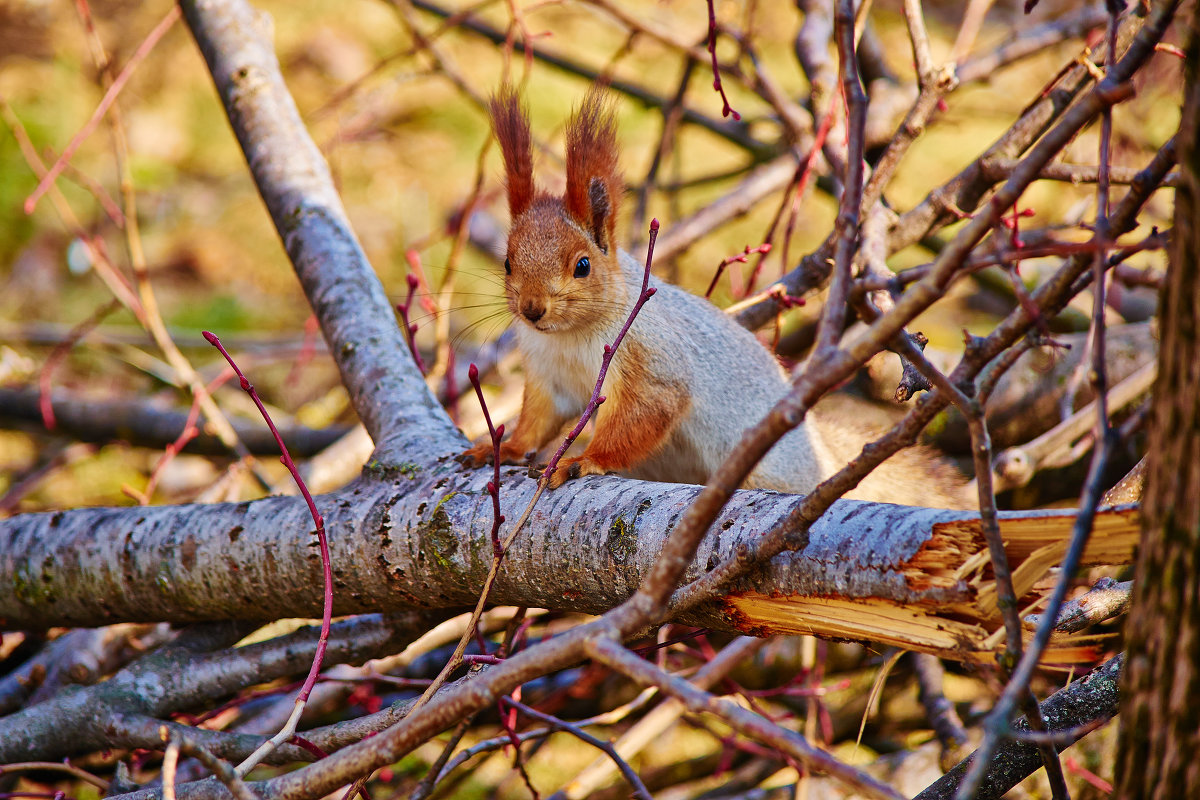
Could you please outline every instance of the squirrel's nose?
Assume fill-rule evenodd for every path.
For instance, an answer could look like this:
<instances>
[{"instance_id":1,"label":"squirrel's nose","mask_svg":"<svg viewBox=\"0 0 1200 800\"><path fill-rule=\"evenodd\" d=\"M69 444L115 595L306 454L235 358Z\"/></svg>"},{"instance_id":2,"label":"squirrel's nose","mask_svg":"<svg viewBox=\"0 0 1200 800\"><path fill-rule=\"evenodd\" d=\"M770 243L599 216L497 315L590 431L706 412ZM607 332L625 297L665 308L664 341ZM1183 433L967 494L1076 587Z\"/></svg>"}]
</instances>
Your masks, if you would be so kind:
<instances>
[{"instance_id":1,"label":"squirrel's nose","mask_svg":"<svg viewBox=\"0 0 1200 800\"><path fill-rule=\"evenodd\" d=\"M525 304L521 310L522 314L530 323L535 323L543 317L545 313L544 306L529 304Z\"/></svg>"}]
</instances>

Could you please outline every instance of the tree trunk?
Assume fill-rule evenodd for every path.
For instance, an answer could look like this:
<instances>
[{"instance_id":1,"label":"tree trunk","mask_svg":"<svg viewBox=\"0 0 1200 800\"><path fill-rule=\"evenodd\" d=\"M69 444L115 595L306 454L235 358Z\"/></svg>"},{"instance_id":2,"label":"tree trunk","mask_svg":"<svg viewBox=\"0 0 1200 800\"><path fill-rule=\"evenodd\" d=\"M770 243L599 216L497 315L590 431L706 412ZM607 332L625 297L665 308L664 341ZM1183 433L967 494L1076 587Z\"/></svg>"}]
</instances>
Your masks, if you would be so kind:
<instances>
[{"instance_id":1,"label":"tree trunk","mask_svg":"<svg viewBox=\"0 0 1200 800\"><path fill-rule=\"evenodd\" d=\"M1126 626L1128 649L1124 676L1116 798L1175 798L1200 796L1200 704L1195 703L1200 689L1200 401L1200 224L1200 80L1200 14L1193 12L1187 56L1183 116L1178 143L1182 178L1177 188L1170 266L1160 302L1162 341L1151 428L1141 550L1136 575L1133 609Z\"/></svg>"}]
</instances>

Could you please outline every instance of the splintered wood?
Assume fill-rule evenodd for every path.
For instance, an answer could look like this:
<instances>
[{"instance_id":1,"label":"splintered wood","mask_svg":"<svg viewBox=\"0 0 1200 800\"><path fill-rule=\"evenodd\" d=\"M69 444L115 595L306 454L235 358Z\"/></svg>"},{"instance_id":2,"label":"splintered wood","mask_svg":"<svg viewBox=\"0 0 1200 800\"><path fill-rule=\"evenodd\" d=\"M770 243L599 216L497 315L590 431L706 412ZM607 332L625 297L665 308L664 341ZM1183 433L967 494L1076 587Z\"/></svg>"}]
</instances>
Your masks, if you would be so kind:
<instances>
[{"instance_id":1,"label":"splintered wood","mask_svg":"<svg viewBox=\"0 0 1200 800\"><path fill-rule=\"evenodd\" d=\"M933 523L926 541L910 557L891 566L912 594L906 599L865 596L740 593L726 598L725 613L743 629L763 633L805 633L831 638L866 641L923 652L962 661L990 662L1005 640L995 580L978 518ZM1051 593L1058 566L1067 550L1075 517L1074 513L1019 516L1006 514L999 522L1022 616L1040 609ZM1139 513L1137 507L1119 507L1099 512L1081 563L1085 567L1132 564L1139 537ZM1073 664L1094 660L1101 650L1096 636L1063 633L1054 635L1042 661L1047 664Z\"/></svg>"}]
</instances>

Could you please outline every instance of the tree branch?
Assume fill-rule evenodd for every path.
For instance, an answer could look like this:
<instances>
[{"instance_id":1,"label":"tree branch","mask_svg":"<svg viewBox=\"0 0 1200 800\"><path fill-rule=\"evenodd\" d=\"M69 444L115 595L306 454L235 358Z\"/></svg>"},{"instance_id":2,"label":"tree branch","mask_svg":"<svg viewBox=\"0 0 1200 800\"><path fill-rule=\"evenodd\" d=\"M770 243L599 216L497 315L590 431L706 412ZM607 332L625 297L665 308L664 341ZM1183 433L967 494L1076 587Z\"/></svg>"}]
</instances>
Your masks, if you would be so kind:
<instances>
[{"instance_id":1,"label":"tree branch","mask_svg":"<svg viewBox=\"0 0 1200 800\"><path fill-rule=\"evenodd\" d=\"M315 314L357 412L376 444L376 458L392 462L433 445L443 453L467 443L451 424L413 365L395 357L407 349L386 295L351 228L323 157L308 135L294 103L283 82L269 34L269 19L244 4L204 0L183 3L185 18L206 61L256 183Z\"/></svg>"},{"instance_id":2,"label":"tree branch","mask_svg":"<svg viewBox=\"0 0 1200 800\"><path fill-rule=\"evenodd\" d=\"M126 441L136 446L161 448L173 443L184 429L188 415L186 411L159 407L143 401L82 398L56 391L51 400L57 425L54 432L68 435L79 441L95 443ZM0 388L0 427L20 426L44 430L38 406L38 392L32 389ZM350 428L344 425L315 429L292 424L280 432L284 440L297 457L304 458L317 454L349 432ZM272 435L262 425L231 417L230 422L241 442L255 455L278 454L278 447ZM225 455L230 452L215 435L202 432L183 446L182 452L210 455Z\"/></svg>"},{"instance_id":3,"label":"tree branch","mask_svg":"<svg viewBox=\"0 0 1200 800\"><path fill-rule=\"evenodd\" d=\"M1092 721L1108 719L1117 713L1119 702L1118 680L1123 660L1123 656L1117 656L1084 677L1072 682L1068 687L1054 694L1041 704L1042 711L1051 731L1076 731L1076 737L1056 743L1056 748L1061 752L1090 728L1080 731L1080 726ZM1035 744L1011 738L1000 744L975 797L979 800L996 800L1043 765ZM954 797L973 759L973 755L957 765L939 780L917 795L916 800L947 800ZM1016 731L1029 731L1023 719L1014 724Z\"/></svg>"}]
</instances>

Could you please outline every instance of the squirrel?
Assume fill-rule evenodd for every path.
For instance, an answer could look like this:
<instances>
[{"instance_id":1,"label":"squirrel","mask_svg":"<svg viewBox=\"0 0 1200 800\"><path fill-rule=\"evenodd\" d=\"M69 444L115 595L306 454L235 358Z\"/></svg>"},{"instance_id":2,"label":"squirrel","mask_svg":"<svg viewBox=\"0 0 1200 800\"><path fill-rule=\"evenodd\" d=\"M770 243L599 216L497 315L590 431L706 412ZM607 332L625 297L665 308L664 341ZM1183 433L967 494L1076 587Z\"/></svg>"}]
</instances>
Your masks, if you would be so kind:
<instances>
[{"instance_id":1,"label":"squirrel","mask_svg":"<svg viewBox=\"0 0 1200 800\"><path fill-rule=\"evenodd\" d=\"M619 173L614 113L594 87L568 122L566 133L566 188L562 198L538 190L533 180L530 120L514 89L505 86L490 102L493 129L502 151L511 224L504 264L507 306L516 319L515 335L525 374L523 403L514 432L499 448L501 463L527 462L587 406L598 375L605 345L614 341L640 294L644 267L616 244L615 229L624 184ZM581 455L563 460L548 482L552 489L573 478L615 472L631 478L704 484L741 438L791 387L786 371L757 338L708 301L651 276L655 295L642 307L612 359L602 392L607 398L597 411L594 436ZM844 465L871 437L860 430L811 417L778 441L746 479L742 486L804 494ZM955 492L932 491L926 466L911 462L881 474L892 458L846 496L903 504L958 506ZM467 466L492 463L494 446L483 442L461 456Z\"/></svg>"}]
</instances>

